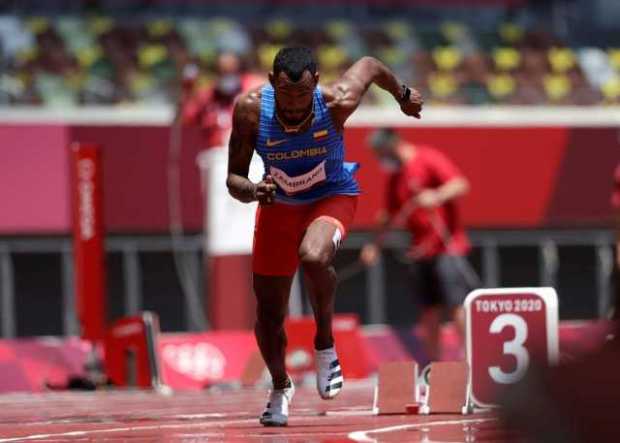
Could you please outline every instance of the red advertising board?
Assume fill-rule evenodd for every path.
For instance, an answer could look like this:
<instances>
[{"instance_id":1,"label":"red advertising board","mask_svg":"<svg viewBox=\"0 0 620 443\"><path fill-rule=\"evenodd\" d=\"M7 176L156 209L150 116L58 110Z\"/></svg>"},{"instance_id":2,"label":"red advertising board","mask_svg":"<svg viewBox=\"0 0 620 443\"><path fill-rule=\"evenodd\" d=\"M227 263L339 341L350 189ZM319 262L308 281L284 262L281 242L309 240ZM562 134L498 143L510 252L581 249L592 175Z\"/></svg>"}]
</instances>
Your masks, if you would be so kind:
<instances>
[{"instance_id":1,"label":"red advertising board","mask_svg":"<svg viewBox=\"0 0 620 443\"><path fill-rule=\"evenodd\" d=\"M498 395L504 387L518 382L526 375L533 360L550 364L556 363L558 359L558 305L556 291L551 288L503 288L476 290L469 294L465 302L466 318L466 339L467 357L471 370L472 397L476 405L486 407L494 405Z\"/></svg>"},{"instance_id":2,"label":"red advertising board","mask_svg":"<svg viewBox=\"0 0 620 443\"><path fill-rule=\"evenodd\" d=\"M101 151L100 146L93 144L72 143L70 150L72 181L74 258L75 264L75 282L76 298L82 338L93 341L99 341L104 339L105 333L106 304L105 299L105 275L104 232L102 208L103 200L103 181Z\"/></svg>"}]
</instances>

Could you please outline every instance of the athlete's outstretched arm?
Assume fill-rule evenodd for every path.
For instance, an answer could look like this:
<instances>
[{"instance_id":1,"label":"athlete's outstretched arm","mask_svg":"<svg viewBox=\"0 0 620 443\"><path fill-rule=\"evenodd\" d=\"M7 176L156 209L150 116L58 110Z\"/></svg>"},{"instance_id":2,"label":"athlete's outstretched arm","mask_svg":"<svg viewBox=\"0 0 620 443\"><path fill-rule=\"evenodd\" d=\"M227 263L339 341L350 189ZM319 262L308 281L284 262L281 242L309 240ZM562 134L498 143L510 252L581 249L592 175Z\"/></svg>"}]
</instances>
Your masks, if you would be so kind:
<instances>
[{"instance_id":1,"label":"athlete's outstretched arm","mask_svg":"<svg viewBox=\"0 0 620 443\"><path fill-rule=\"evenodd\" d=\"M328 89L328 105L332 110L332 114L339 124L343 125L347 118L355 111L369 87L373 83L392 94L403 112L407 115L419 118L423 103L422 97L418 91L412 88L407 88L395 75L391 70L380 61L375 58L367 56L360 59L345 72L340 79L331 84Z\"/></svg>"},{"instance_id":2,"label":"athlete's outstretched arm","mask_svg":"<svg viewBox=\"0 0 620 443\"><path fill-rule=\"evenodd\" d=\"M230 195L242 202L247 203L257 200L263 204L272 204L276 186L268 175L264 180L257 184L249 180L248 176L250 163L252 158L257 133L260 101L256 92L252 91L240 97L235 106L233 113L233 126L229 146L229 151L227 185Z\"/></svg>"}]
</instances>

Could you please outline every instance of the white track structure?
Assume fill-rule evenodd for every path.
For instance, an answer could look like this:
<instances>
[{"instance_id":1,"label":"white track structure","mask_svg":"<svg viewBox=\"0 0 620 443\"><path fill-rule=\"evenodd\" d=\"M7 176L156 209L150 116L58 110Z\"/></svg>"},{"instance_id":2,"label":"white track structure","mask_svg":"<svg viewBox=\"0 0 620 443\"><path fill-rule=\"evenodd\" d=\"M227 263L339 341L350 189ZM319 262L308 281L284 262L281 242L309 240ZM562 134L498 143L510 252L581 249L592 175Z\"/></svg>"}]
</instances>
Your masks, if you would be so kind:
<instances>
[{"instance_id":1,"label":"white track structure","mask_svg":"<svg viewBox=\"0 0 620 443\"><path fill-rule=\"evenodd\" d=\"M560 107L546 106L428 106L424 109L420 120L405 116L396 105L392 107L362 107L356 111L346 125L350 127L387 126L438 127L513 127L534 126L539 127L560 126L583 127L609 127L620 126L620 106L599 106L589 107L567 106ZM165 106L146 107L142 106L88 106L84 107L60 108L25 107L0 108L0 124L56 124L79 125L138 125L169 126L173 118L173 108Z\"/></svg>"}]
</instances>

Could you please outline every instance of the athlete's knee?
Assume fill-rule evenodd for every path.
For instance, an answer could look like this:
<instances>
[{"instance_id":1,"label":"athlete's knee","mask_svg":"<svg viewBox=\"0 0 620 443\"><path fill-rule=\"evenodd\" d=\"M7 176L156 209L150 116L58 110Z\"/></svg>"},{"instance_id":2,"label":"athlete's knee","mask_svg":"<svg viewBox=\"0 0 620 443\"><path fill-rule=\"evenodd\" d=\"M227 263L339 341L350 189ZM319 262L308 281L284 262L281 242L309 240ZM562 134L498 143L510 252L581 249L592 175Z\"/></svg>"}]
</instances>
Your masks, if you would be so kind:
<instances>
[{"instance_id":1,"label":"athlete's knee","mask_svg":"<svg viewBox=\"0 0 620 443\"><path fill-rule=\"evenodd\" d=\"M302 266L307 269L325 268L329 267L331 260L331 251L326 248L322 248L319 246L313 246L301 245L299 252L299 256Z\"/></svg>"}]
</instances>

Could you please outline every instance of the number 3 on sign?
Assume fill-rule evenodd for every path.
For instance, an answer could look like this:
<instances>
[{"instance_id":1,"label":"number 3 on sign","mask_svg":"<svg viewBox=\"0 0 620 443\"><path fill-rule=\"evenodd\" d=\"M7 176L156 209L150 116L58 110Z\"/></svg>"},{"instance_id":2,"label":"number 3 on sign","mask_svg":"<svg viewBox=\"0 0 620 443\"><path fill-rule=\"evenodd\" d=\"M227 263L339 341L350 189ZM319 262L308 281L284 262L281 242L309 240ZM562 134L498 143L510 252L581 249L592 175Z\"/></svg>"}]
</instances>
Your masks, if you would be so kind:
<instances>
[{"instance_id":1,"label":"number 3 on sign","mask_svg":"<svg viewBox=\"0 0 620 443\"><path fill-rule=\"evenodd\" d=\"M502 314L493 320L490 327L489 332L493 334L499 334L507 327L512 327L515 332L514 339L503 344L503 353L513 355L516 359L516 368L511 372L505 372L498 366L489 367L489 373L491 377L495 382L503 384L510 384L518 382L525 374L529 365L529 354L526 348L523 346L527 338L528 331L527 324L521 316L514 314Z\"/></svg>"},{"instance_id":2,"label":"number 3 on sign","mask_svg":"<svg viewBox=\"0 0 620 443\"><path fill-rule=\"evenodd\" d=\"M470 366L472 395L475 404L482 407L493 406L502 387L520 381L527 373L532 357L543 363L553 364L557 362L558 354L558 317L557 296L553 288L501 288L499 289L480 289L469 294L465 302L466 320L466 341L467 359Z\"/></svg>"}]
</instances>

